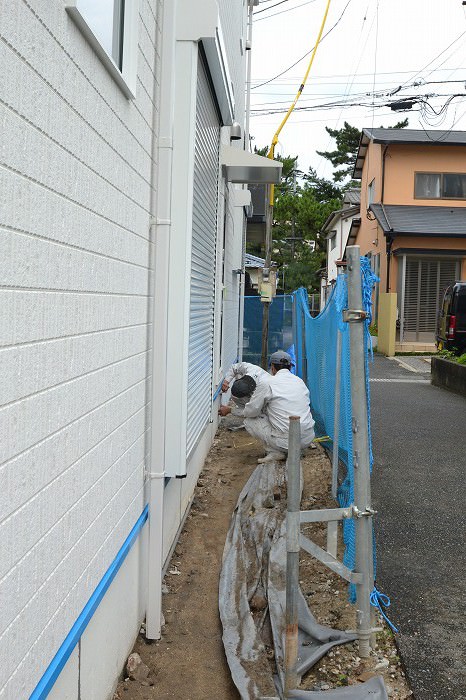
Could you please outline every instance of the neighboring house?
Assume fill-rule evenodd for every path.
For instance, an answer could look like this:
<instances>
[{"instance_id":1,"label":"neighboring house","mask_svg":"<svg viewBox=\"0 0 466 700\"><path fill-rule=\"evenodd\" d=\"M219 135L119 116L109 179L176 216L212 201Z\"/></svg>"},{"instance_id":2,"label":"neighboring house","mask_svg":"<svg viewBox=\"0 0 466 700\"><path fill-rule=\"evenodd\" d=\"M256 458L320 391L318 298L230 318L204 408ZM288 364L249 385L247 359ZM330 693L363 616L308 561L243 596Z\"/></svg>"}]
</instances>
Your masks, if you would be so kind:
<instances>
[{"instance_id":1,"label":"neighboring house","mask_svg":"<svg viewBox=\"0 0 466 700\"><path fill-rule=\"evenodd\" d=\"M360 190L355 188L350 188L344 194L342 208L331 213L324 224L320 235L327 240L327 245L326 268L321 280L320 301L320 310L324 308L334 286L338 272L338 263L343 261L346 246L351 228L360 219Z\"/></svg>"},{"instance_id":2,"label":"neighboring house","mask_svg":"<svg viewBox=\"0 0 466 700\"><path fill-rule=\"evenodd\" d=\"M361 179L361 219L359 228L355 222L347 244L359 244L362 254L371 257L373 267L380 276L380 292L397 292L399 342L433 343L436 322L442 291L452 281L466 278L466 131L455 131L396 129L363 129L353 177Z\"/></svg>"},{"instance_id":3,"label":"neighboring house","mask_svg":"<svg viewBox=\"0 0 466 700\"><path fill-rule=\"evenodd\" d=\"M162 576L188 511L196 482L217 426L218 393L225 370L241 354L241 274L248 194L244 182L279 181L281 164L242 151L242 142L229 142L244 120L247 14L258 0L112 0L9 0L0 13L2 80L1 208L0 371L2 378L0 414L1 453L0 468L0 699L108 700L145 616L148 638L160 637Z\"/></svg>"}]
</instances>

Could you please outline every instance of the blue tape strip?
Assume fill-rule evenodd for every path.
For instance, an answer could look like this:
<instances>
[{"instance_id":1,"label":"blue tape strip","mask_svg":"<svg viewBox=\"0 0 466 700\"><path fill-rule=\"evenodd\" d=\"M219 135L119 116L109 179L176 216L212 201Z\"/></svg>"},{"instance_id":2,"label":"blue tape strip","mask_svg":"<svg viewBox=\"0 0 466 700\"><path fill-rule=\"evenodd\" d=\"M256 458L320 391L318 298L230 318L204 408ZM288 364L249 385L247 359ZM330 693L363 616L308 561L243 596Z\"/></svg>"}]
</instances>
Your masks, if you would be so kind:
<instances>
[{"instance_id":1,"label":"blue tape strip","mask_svg":"<svg viewBox=\"0 0 466 700\"><path fill-rule=\"evenodd\" d=\"M215 401L221 392L223 381L222 379L222 381L215 392L213 396L213 397L212 401L215 402Z\"/></svg>"},{"instance_id":2,"label":"blue tape strip","mask_svg":"<svg viewBox=\"0 0 466 700\"><path fill-rule=\"evenodd\" d=\"M47 697L62 670L92 617L94 613L122 564L148 517L148 506L147 504L110 566L93 593L48 667L34 690L30 696L30 700L42 700Z\"/></svg>"}]
</instances>

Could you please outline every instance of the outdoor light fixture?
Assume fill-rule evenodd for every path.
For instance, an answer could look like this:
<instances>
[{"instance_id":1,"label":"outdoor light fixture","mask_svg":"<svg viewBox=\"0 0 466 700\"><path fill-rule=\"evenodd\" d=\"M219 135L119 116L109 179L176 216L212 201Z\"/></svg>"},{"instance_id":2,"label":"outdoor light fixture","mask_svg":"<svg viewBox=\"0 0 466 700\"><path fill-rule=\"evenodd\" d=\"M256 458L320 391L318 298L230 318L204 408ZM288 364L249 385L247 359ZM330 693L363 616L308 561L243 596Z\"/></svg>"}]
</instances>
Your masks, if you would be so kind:
<instances>
[{"instance_id":1,"label":"outdoor light fixture","mask_svg":"<svg viewBox=\"0 0 466 700\"><path fill-rule=\"evenodd\" d=\"M242 137L242 130L241 126L238 122L234 121L231 126L230 129L230 140L240 140Z\"/></svg>"}]
</instances>

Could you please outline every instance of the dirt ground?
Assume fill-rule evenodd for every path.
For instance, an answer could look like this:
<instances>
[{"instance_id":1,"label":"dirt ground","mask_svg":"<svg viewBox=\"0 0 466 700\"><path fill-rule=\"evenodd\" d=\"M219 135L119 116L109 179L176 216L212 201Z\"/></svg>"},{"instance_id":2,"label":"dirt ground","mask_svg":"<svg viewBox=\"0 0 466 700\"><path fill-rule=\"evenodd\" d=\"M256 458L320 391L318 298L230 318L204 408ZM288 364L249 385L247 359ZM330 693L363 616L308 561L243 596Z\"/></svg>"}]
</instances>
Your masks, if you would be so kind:
<instances>
[{"instance_id":1,"label":"dirt ground","mask_svg":"<svg viewBox=\"0 0 466 700\"><path fill-rule=\"evenodd\" d=\"M255 467L257 458L263 454L262 447L243 430L234 433L223 426L219 430L197 484L191 509L164 579L163 612L165 621L160 641L147 643L142 629L133 651L138 653L150 672L134 673L140 680L131 680L126 673L114 694L114 700L162 700L173 698L188 700L234 700L240 697L232 682L224 654L218 608L218 583L224 544L230 521L239 493ZM386 627L377 636L377 648L368 660L359 659L356 643L335 647L303 679L300 687L311 690L322 690L361 683L374 675L383 675L389 698L404 700L412 695L407 685L391 632ZM319 622L344 630L355 629L355 610L347 601L347 583L302 551L300 562L300 583L312 611ZM336 506L328 495L331 476L331 465L325 451L320 447L309 451L302 461L304 481L302 510ZM325 525L313 524L303 527L303 532L321 546L325 546Z\"/></svg>"}]
</instances>

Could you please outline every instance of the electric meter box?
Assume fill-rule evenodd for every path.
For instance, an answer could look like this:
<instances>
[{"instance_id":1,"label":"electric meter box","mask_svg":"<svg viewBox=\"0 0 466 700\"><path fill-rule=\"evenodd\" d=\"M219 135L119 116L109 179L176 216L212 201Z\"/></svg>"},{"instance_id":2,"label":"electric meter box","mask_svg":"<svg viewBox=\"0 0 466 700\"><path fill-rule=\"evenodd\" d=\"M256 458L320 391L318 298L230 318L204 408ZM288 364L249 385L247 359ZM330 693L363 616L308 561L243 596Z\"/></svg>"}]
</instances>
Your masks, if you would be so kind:
<instances>
[{"instance_id":1,"label":"electric meter box","mask_svg":"<svg viewBox=\"0 0 466 700\"><path fill-rule=\"evenodd\" d=\"M259 291L260 297L262 302L271 302L276 294L276 280L277 274L275 269L269 269L265 268L260 270L259 277Z\"/></svg>"}]
</instances>

